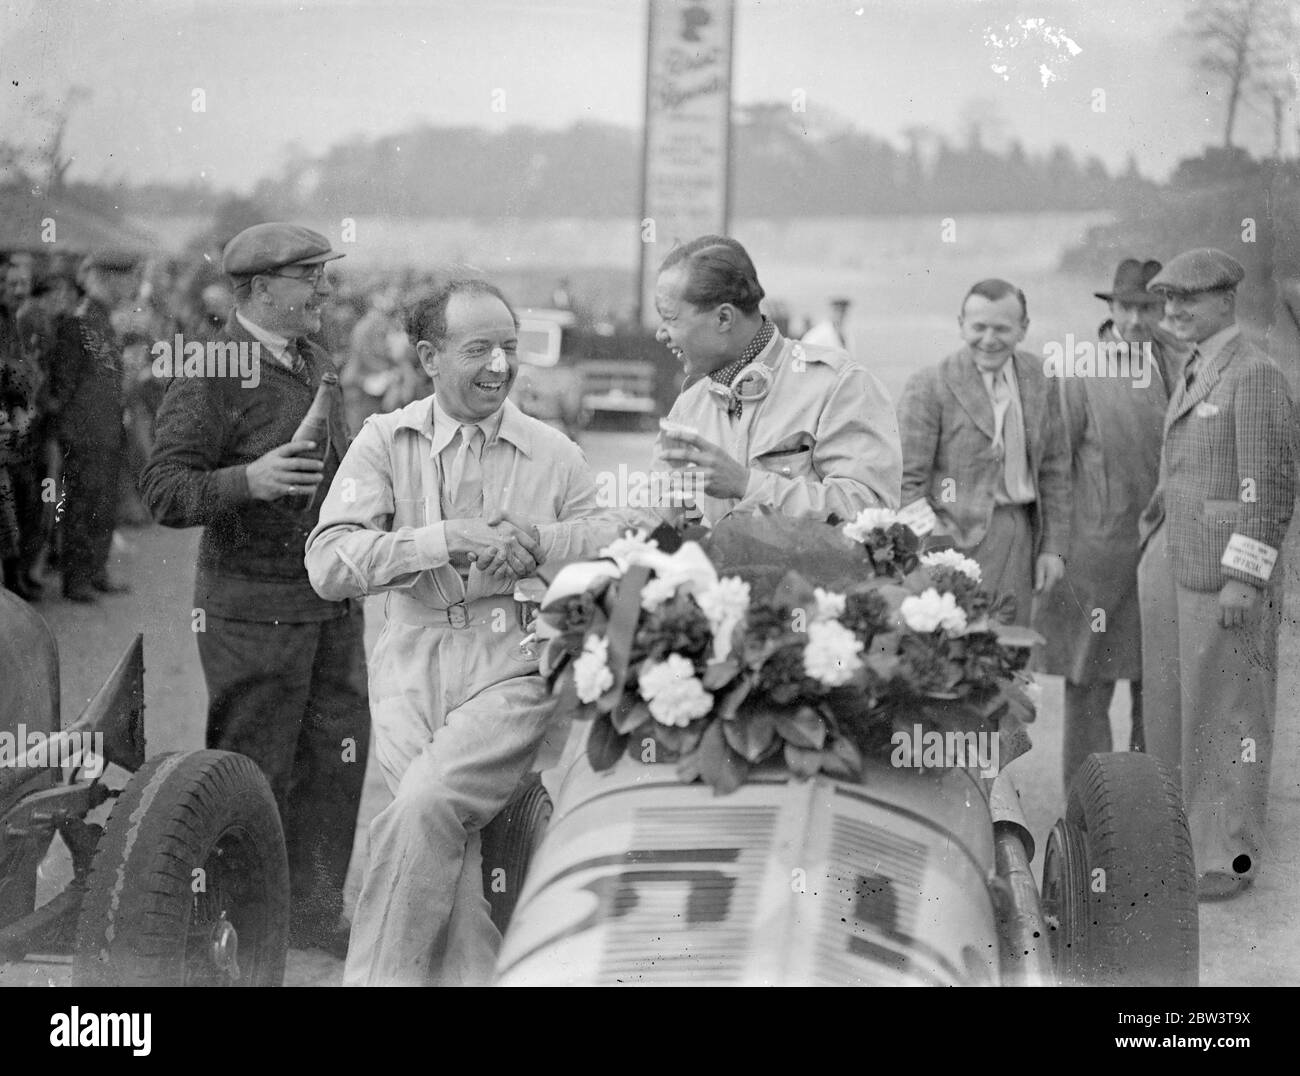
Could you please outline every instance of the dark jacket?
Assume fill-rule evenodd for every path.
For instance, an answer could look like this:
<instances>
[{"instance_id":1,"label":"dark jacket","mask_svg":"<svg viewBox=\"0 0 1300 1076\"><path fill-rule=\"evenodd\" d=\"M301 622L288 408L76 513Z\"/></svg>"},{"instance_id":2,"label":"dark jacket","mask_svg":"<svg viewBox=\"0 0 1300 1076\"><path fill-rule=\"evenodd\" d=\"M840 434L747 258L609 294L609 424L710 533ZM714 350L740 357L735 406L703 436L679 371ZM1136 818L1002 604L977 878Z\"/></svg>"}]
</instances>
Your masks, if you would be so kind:
<instances>
[{"instance_id":1,"label":"dark jacket","mask_svg":"<svg viewBox=\"0 0 1300 1076\"><path fill-rule=\"evenodd\" d=\"M347 612L344 604L324 601L312 590L303 560L306 541L349 440L340 395L336 392L323 480L309 510L295 513L281 500L267 502L250 498L246 466L276 447L288 442L310 407L322 374L335 368L328 355L315 344L301 339L298 346L308 365L303 376L296 376L263 350L256 386L245 386L239 377L173 377L157 414L154 450L140 480L145 499L158 522L174 527L205 526L199 552L194 605L211 614L236 620L302 622L331 619ZM253 345L254 339L232 315L218 339Z\"/></svg>"},{"instance_id":2,"label":"dark jacket","mask_svg":"<svg viewBox=\"0 0 1300 1076\"><path fill-rule=\"evenodd\" d=\"M50 394L54 402L57 433L62 443L93 451L117 451L123 436L122 384L123 376L122 348L111 322L109 308L96 299L87 298L74 318L60 318L56 324L52 367L50 371Z\"/></svg>"}]
</instances>

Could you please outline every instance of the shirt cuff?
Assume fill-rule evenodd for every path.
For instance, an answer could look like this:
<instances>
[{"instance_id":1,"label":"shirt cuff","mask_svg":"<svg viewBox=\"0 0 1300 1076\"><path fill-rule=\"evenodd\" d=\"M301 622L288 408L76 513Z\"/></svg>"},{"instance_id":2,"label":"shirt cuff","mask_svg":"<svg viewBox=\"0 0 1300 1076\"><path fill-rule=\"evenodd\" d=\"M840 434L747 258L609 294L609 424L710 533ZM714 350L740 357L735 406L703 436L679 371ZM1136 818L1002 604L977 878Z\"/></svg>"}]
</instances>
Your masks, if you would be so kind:
<instances>
[{"instance_id":1,"label":"shirt cuff","mask_svg":"<svg viewBox=\"0 0 1300 1076\"><path fill-rule=\"evenodd\" d=\"M251 500L247 476L247 465L236 465L212 471L211 478L216 499L221 507L246 503Z\"/></svg>"},{"instance_id":2,"label":"shirt cuff","mask_svg":"<svg viewBox=\"0 0 1300 1076\"><path fill-rule=\"evenodd\" d=\"M450 559L445 527L445 522L438 522L415 529L415 542L419 563L414 566L417 570L425 570L444 566L449 563Z\"/></svg>"}]
</instances>

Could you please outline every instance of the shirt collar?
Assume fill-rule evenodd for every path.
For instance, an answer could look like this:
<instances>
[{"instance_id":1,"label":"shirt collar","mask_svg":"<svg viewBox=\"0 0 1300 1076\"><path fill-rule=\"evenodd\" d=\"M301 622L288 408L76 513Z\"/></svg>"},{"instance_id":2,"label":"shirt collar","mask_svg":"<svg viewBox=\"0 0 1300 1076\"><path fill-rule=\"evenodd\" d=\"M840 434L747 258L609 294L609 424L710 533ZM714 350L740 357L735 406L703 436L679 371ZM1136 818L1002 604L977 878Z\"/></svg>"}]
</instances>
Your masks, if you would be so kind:
<instances>
[{"instance_id":1,"label":"shirt collar","mask_svg":"<svg viewBox=\"0 0 1300 1076\"><path fill-rule=\"evenodd\" d=\"M1203 370L1210 362L1215 361L1226 345L1240 335L1240 329L1236 322L1217 332L1195 346L1199 356L1197 363L1197 371Z\"/></svg>"},{"instance_id":2,"label":"shirt collar","mask_svg":"<svg viewBox=\"0 0 1300 1076\"><path fill-rule=\"evenodd\" d=\"M396 427L412 429L431 439L434 454L440 453L454 438L462 423L448 415L440 406L436 393L403 409ZM485 448L496 439L506 440L530 458L534 455L535 442L534 434L524 416L513 402L507 399L498 411L478 423L485 431Z\"/></svg>"},{"instance_id":3,"label":"shirt collar","mask_svg":"<svg viewBox=\"0 0 1300 1076\"><path fill-rule=\"evenodd\" d=\"M278 360L283 361L283 354L289 343L289 338L285 337L254 323L236 308L234 317L257 341L263 344Z\"/></svg>"},{"instance_id":4,"label":"shirt collar","mask_svg":"<svg viewBox=\"0 0 1300 1076\"><path fill-rule=\"evenodd\" d=\"M730 387L741 370L755 361L775 336L775 325L763 314L761 325L736 360L708 373L709 378L715 382Z\"/></svg>"}]
</instances>

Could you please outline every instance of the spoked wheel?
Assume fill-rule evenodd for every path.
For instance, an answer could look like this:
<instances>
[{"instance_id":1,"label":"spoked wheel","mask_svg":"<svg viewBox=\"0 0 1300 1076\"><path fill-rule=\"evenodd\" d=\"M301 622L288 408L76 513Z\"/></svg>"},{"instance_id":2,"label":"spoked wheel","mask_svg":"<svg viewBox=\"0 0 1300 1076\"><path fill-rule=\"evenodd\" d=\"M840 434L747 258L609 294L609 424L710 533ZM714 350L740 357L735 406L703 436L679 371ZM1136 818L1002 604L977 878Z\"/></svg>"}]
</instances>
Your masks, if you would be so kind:
<instances>
[{"instance_id":1,"label":"spoked wheel","mask_svg":"<svg viewBox=\"0 0 1300 1076\"><path fill-rule=\"evenodd\" d=\"M288 938L288 867L280 821L269 785L252 759L226 752L202 751L161 756L145 764L119 797L94 858L81 911L74 963L74 981L86 985L279 985L283 978Z\"/></svg>"},{"instance_id":2,"label":"spoked wheel","mask_svg":"<svg viewBox=\"0 0 1300 1076\"><path fill-rule=\"evenodd\" d=\"M1088 880L1086 839L1075 826L1061 818L1051 831L1044 854L1042 889L1042 907L1049 934L1050 953L1059 979L1063 982L1076 982L1080 977L1082 955L1087 949L1088 913Z\"/></svg>"},{"instance_id":3,"label":"spoked wheel","mask_svg":"<svg viewBox=\"0 0 1300 1076\"><path fill-rule=\"evenodd\" d=\"M1133 752L1089 755L1071 787L1066 816L1053 828L1044 856L1042 894L1055 966L1062 983L1097 985L1196 985L1199 977L1199 930L1195 872L1190 837L1177 783L1167 768L1151 755Z\"/></svg>"}]
</instances>

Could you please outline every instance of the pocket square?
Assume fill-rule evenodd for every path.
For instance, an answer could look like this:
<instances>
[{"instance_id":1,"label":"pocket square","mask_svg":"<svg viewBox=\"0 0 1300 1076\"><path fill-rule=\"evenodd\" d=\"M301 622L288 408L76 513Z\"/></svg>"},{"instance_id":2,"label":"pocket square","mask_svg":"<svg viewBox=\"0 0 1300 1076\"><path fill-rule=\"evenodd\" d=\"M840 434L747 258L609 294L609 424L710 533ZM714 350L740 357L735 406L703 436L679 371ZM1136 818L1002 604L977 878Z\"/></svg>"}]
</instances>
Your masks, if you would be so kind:
<instances>
[{"instance_id":1,"label":"pocket square","mask_svg":"<svg viewBox=\"0 0 1300 1076\"><path fill-rule=\"evenodd\" d=\"M1217 405L1205 402L1197 404L1195 411L1196 417L1205 418L1212 417L1218 414L1220 409Z\"/></svg>"}]
</instances>

